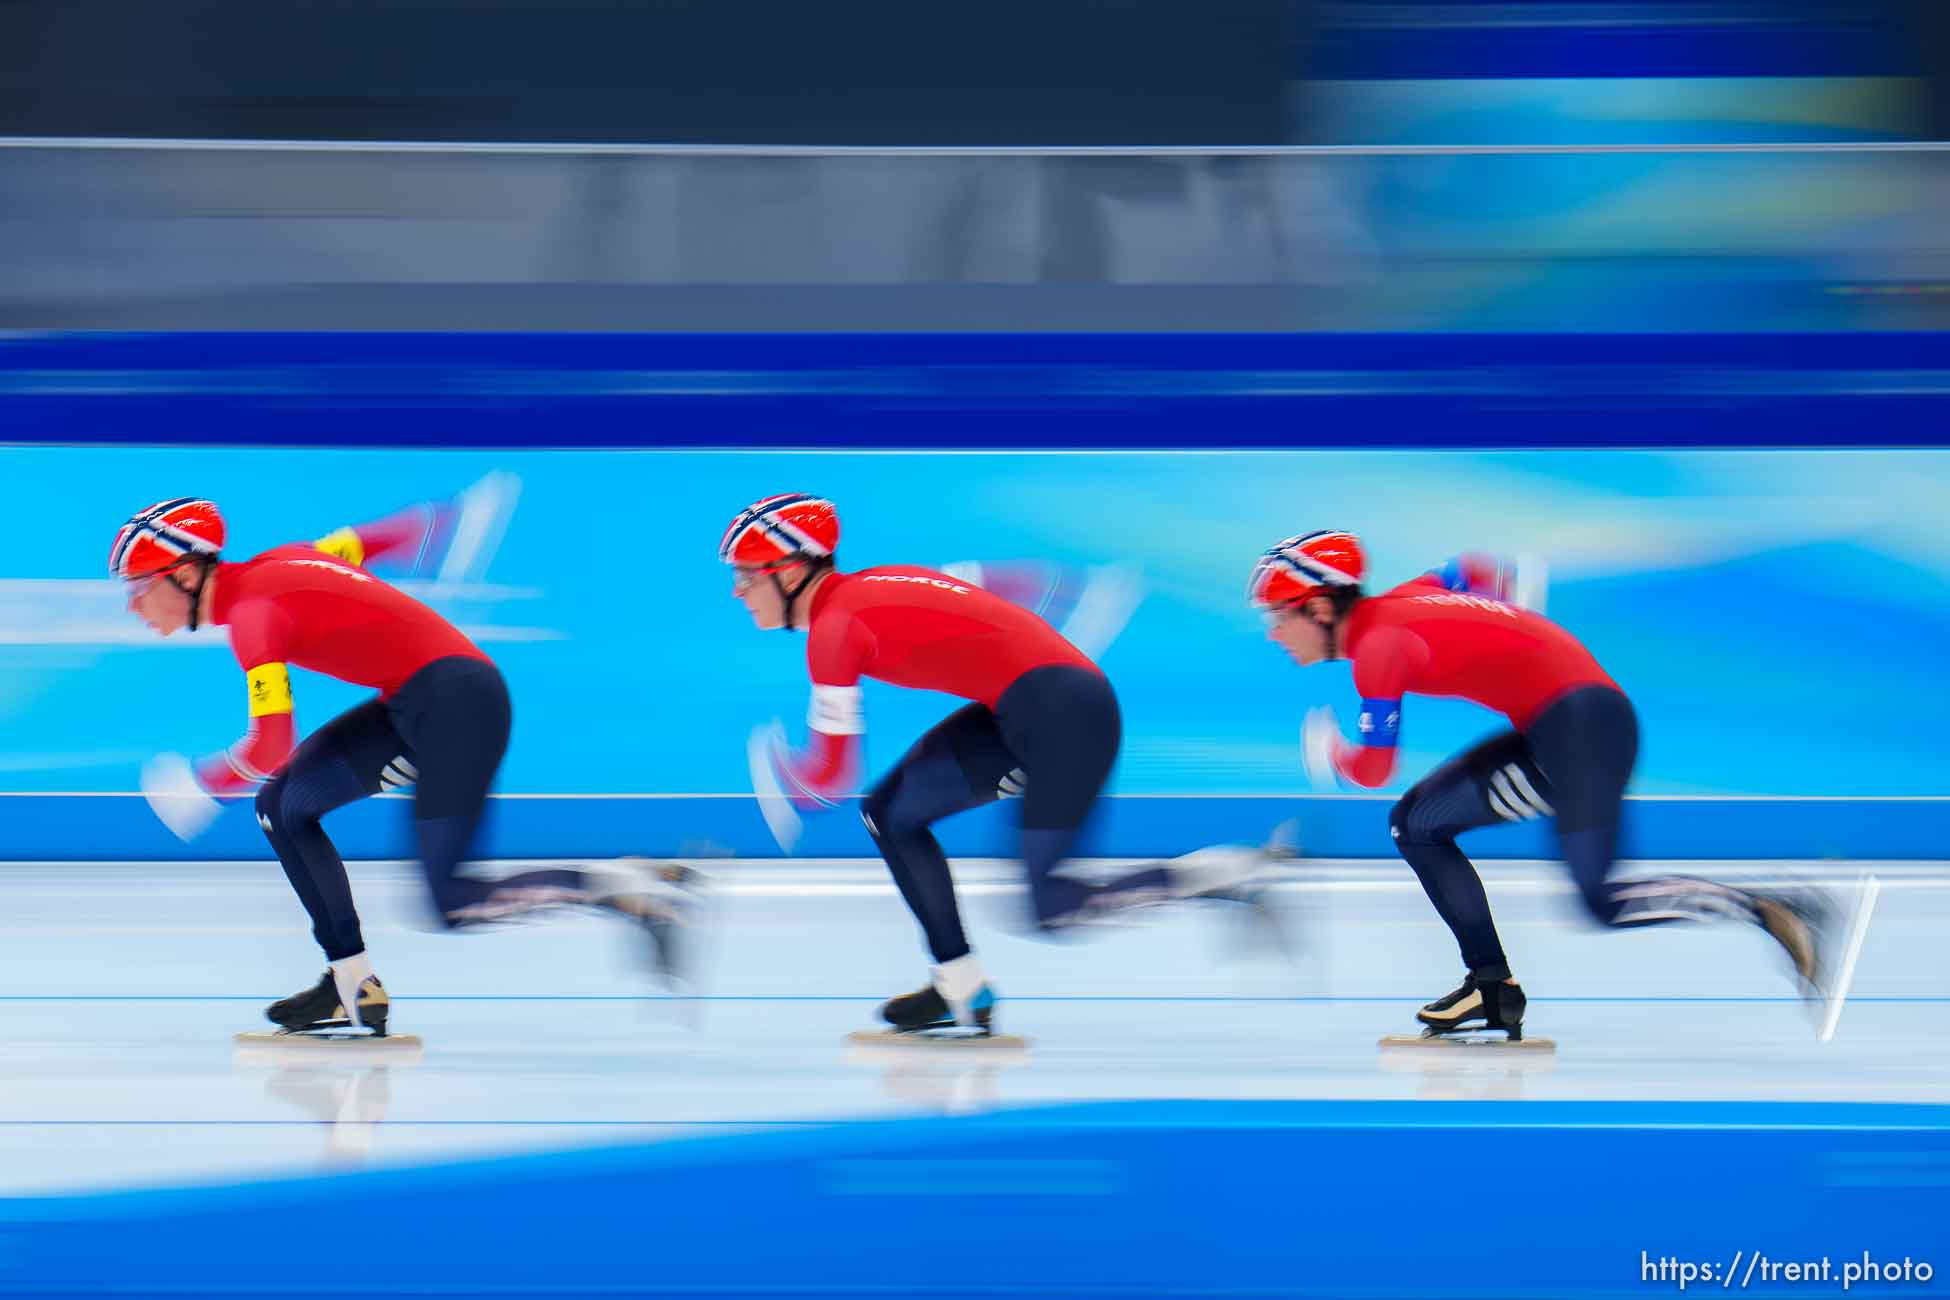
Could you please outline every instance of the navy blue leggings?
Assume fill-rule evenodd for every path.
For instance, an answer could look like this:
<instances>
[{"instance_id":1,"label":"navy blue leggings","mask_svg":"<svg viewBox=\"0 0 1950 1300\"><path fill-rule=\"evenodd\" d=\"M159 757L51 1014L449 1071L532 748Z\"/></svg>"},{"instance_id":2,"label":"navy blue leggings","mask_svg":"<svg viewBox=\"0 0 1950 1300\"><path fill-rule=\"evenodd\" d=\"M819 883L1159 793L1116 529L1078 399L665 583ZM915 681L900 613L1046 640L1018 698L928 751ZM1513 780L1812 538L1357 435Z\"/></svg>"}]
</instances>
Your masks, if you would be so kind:
<instances>
[{"instance_id":1,"label":"navy blue leggings","mask_svg":"<svg viewBox=\"0 0 1950 1300\"><path fill-rule=\"evenodd\" d=\"M1053 874L1076 839L1111 772L1121 741L1121 719L1115 695L1102 674L1071 666L1048 666L1027 672L1004 692L993 711L980 703L967 705L926 733L867 795L861 808L864 820L938 963L968 954L948 863L929 827L945 817L1007 797L1020 796L1022 849L1034 917L1040 929L1055 930L1081 919L1089 909L1165 888L1165 873L1156 867L1104 885Z\"/></svg>"},{"instance_id":2,"label":"navy blue leggings","mask_svg":"<svg viewBox=\"0 0 1950 1300\"><path fill-rule=\"evenodd\" d=\"M320 822L330 811L390 788L414 786L414 820L419 857L436 911L449 926L491 919L530 907L583 898L582 872L541 870L490 883L457 875L479 829L489 789L507 747L511 724L510 700L498 668L483 660L452 656L419 669L391 699L373 699L340 715L307 737L279 775L261 787L255 804L259 821L313 924L313 934L331 962L359 954L365 947L344 864Z\"/></svg>"},{"instance_id":3,"label":"navy blue leggings","mask_svg":"<svg viewBox=\"0 0 1950 1300\"><path fill-rule=\"evenodd\" d=\"M1390 812L1396 849L1415 871L1436 910L1454 934L1466 966L1478 979L1508 979L1510 972L1479 874L1454 841L1460 833L1501 822L1553 817L1561 852L1589 914L1602 925L1624 927L1676 920L1753 915L1745 892L1695 878L1674 877L1613 881L1612 872L1623 797L1638 751L1638 725L1629 699L1613 688L1594 686L1576 689L1550 704L1525 732L1503 732L1442 765L1404 794Z\"/></svg>"}]
</instances>

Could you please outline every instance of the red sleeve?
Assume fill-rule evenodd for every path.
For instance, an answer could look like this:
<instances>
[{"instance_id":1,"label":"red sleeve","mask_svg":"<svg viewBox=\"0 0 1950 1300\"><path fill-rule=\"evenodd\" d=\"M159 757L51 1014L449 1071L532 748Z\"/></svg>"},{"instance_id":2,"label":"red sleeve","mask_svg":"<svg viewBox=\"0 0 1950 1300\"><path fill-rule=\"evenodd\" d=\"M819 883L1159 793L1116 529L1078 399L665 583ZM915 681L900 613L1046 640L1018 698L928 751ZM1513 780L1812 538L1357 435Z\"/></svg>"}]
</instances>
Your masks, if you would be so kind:
<instances>
[{"instance_id":1,"label":"red sleeve","mask_svg":"<svg viewBox=\"0 0 1950 1300\"><path fill-rule=\"evenodd\" d=\"M377 561L390 560L412 573L419 572L426 563L436 532L444 526L449 512L441 505L421 504L376 521L338 529L310 544L316 549L355 567L365 568Z\"/></svg>"},{"instance_id":2,"label":"red sleeve","mask_svg":"<svg viewBox=\"0 0 1950 1300\"><path fill-rule=\"evenodd\" d=\"M354 529L363 545L366 563L389 557L415 571L419 569L430 541L440 522L440 509L430 504L421 504L373 522L356 525Z\"/></svg>"},{"instance_id":3,"label":"red sleeve","mask_svg":"<svg viewBox=\"0 0 1950 1300\"><path fill-rule=\"evenodd\" d=\"M290 616L273 600L260 597L238 601L231 611L230 635L233 652L241 667L247 672L262 665L289 661L295 628Z\"/></svg>"},{"instance_id":4,"label":"red sleeve","mask_svg":"<svg viewBox=\"0 0 1950 1300\"><path fill-rule=\"evenodd\" d=\"M284 669L292 632L290 618L272 601L262 599L243 601L232 610L231 633L232 649L254 687L262 670L272 672L274 693L283 692L263 709L254 707L245 734L230 747L197 763L197 779L213 794L235 794L276 774L289 757L295 743L295 726Z\"/></svg>"},{"instance_id":5,"label":"red sleeve","mask_svg":"<svg viewBox=\"0 0 1950 1300\"><path fill-rule=\"evenodd\" d=\"M874 650L874 638L857 617L845 611L830 613L810 629L807 647L808 670L815 692L809 718L809 740L803 752L779 756L783 776L800 806L831 806L856 783L860 765L859 679Z\"/></svg>"},{"instance_id":6,"label":"red sleeve","mask_svg":"<svg viewBox=\"0 0 1950 1300\"><path fill-rule=\"evenodd\" d=\"M807 663L811 681L817 686L853 686L857 684L873 652L874 638L857 616L844 612L824 619L809 631L807 647Z\"/></svg>"},{"instance_id":7,"label":"red sleeve","mask_svg":"<svg viewBox=\"0 0 1950 1300\"><path fill-rule=\"evenodd\" d=\"M295 744L295 726L293 713L281 713L252 718L244 736L229 747L200 761L196 768L197 778L206 790L215 795L236 795L275 776L289 758Z\"/></svg>"},{"instance_id":8,"label":"red sleeve","mask_svg":"<svg viewBox=\"0 0 1950 1300\"><path fill-rule=\"evenodd\" d=\"M1335 753L1334 763L1337 774L1347 781L1365 788L1377 788L1386 784L1393 774L1396 761L1395 749L1373 748L1343 744Z\"/></svg>"},{"instance_id":9,"label":"red sleeve","mask_svg":"<svg viewBox=\"0 0 1950 1300\"><path fill-rule=\"evenodd\" d=\"M1382 627L1367 634L1354 661L1354 684L1364 703L1380 700L1398 702L1430 660L1429 646L1417 635L1399 627ZM1334 765L1339 776L1366 789L1385 785L1394 773L1397 751L1394 745L1343 745L1336 749Z\"/></svg>"}]
</instances>

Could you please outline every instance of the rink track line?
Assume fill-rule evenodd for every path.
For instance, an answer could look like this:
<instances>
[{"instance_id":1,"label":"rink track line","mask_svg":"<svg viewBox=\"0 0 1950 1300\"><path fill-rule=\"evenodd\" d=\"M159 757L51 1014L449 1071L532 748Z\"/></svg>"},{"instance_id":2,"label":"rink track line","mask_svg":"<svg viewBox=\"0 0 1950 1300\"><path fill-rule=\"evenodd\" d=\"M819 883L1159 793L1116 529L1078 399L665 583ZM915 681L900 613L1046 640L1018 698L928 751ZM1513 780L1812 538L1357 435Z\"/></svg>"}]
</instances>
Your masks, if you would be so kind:
<instances>
[{"instance_id":1,"label":"rink track line","mask_svg":"<svg viewBox=\"0 0 1950 1300\"><path fill-rule=\"evenodd\" d=\"M1223 1120L1210 1118L1137 1120L1122 1117L1108 1122L1111 1128L1215 1129L1450 1130L1461 1128L1519 1131L1766 1132L1941 1133L1946 1124L1698 1121L1511 1120L1453 1114L1421 1120L1321 1118ZM803 1129L886 1122L887 1114L859 1114L816 1120L352 1120L0 1120L0 1128L331 1128L341 1122L372 1128L545 1128L628 1129L632 1128ZM1099 1105L1128 1105L1128 1097L1052 1102L1030 1102L987 1113L991 1118L1014 1111L1083 1110ZM1803 1104L1737 1101L1643 1104L1738 1107ZM1072 1128L1096 1128L1085 1115L1062 1117ZM1811 1103L1839 1107L1877 1107L1879 1102ZM1341 1099L1286 1099L1302 1108L1317 1100L1336 1105ZM1491 1103L1528 1107L1558 1104L1549 1102ZM1642 1104L1629 1101L1590 1102L1599 1106ZM1385 1103L1412 1107L1420 1104L1411 1098ZM1172 1101L1197 1099L1159 1098L1144 1100ZM1932 1103L1896 1103L1923 1107Z\"/></svg>"},{"instance_id":2,"label":"rink track line","mask_svg":"<svg viewBox=\"0 0 1950 1300\"><path fill-rule=\"evenodd\" d=\"M477 994L415 994L398 998L401 1003L468 1002L501 1003L606 1002L705 1002L728 1003L811 1002L881 1002L883 995L849 994L814 995L800 994L708 995L645 994L639 995L598 994L495 995ZM1325 995L1010 995L1003 1000L1010 1003L1062 1002L1103 1003L1361 1004L1401 1003L1424 994L1331 996ZM1798 1004L1803 1000L1793 995L1626 996L1532 996L1531 1003L1647 1005L1721 1004ZM231 1002L258 1003L284 995L190 995L41 994L35 995L0 995L0 1003L83 1002ZM1850 1003L1925 1005L1950 1003L1950 996L1926 995L1852 996Z\"/></svg>"},{"instance_id":3,"label":"rink track line","mask_svg":"<svg viewBox=\"0 0 1950 1300\"><path fill-rule=\"evenodd\" d=\"M1647 794L1624 794L1627 803L1720 803L1873 804L1950 803L1950 795L1708 794ZM1327 792L1180 791L1115 793L1106 797L1112 800L1209 800L1313 803L1394 803L1401 795L1390 793ZM493 800L613 801L754 800L752 792L617 791L521 792L494 791L488 797ZM140 790L67 791L0 790L0 798L146 799ZM415 796L400 792L383 792L367 798L391 801L409 801ZM1203 458L1224 449L1208 449L1193 453ZM838 796L847 800L863 798L863 791ZM879 454L876 448L862 454Z\"/></svg>"}]
</instances>

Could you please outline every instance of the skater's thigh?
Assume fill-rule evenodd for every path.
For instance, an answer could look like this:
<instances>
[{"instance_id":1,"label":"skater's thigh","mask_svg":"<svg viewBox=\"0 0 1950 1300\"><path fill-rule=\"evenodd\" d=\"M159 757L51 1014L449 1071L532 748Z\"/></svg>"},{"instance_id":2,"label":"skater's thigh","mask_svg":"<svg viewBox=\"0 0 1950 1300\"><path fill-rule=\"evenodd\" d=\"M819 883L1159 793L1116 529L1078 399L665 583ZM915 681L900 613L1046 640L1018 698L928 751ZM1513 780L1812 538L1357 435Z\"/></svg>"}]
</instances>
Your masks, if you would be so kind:
<instances>
[{"instance_id":1,"label":"skater's thigh","mask_svg":"<svg viewBox=\"0 0 1950 1300\"><path fill-rule=\"evenodd\" d=\"M1003 783L1018 762L1003 742L994 714L984 705L973 702L952 714L922 736L866 795L864 810L877 826L890 831L904 826L924 825L954 813L992 802L1001 796Z\"/></svg>"},{"instance_id":2,"label":"skater's thigh","mask_svg":"<svg viewBox=\"0 0 1950 1300\"><path fill-rule=\"evenodd\" d=\"M342 713L310 734L294 752L279 775L265 787L264 796L277 802L277 811L288 816L318 816L358 799L380 792L385 767L403 750L405 744L393 727L383 703L376 698Z\"/></svg>"},{"instance_id":3,"label":"skater's thigh","mask_svg":"<svg viewBox=\"0 0 1950 1300\"><path fill-rule=\"evenodd\" d=\"M1018 757L1022 771L1023 827L1033 829L1071 829L1083 823L1108 780L1121 746L1121 715L1114 692L1102 674L1066 665L1033 670L1006 692L999 706L1001 729L1009 750Z\"/></svg>"},{"instance_id":4,"label":"skater's thigh","mask_svg":"<svg viewBox=\"0 0 1950 1300\"><path fill-rule=\"evenodd\" d=\"M1398 836L1416 840L1446 841L1466 831L1507 821L1527 820L1550 813L1548 784L1538 767L1524 736L1514 730L1497 734L1438 766L1405 793L1396 806L1391 820Z\"/></svg>"},{"instance_id":5,"label":"skater's thigh","mask_svg":"<svg viewBox=\"0 0 1950 1300\"><path fill-rule=\"evenodd\" d=\"M1533 724L1527 736L1539 767L1550 783L1560 833L1612 827L1618 823L1623 797L1636 761L1639 735L1635 713L1625 695L1606 686L1578 690L1552 704Z\"/></svg>"},{"instance_id":6,"label":"skater's thigh","mask_svg":"<svg viewBox=\"0 0 1950 1300\"><path fill-rule=\"evenodd\" d=\"M473 659L447 659L433 663L409 680L392 702L393 718L405 741L403 775L416 784L415 816L423 819L470 815L481 808L504 756L511 731L512 709L503 679L493 664Z\"/></svg>"}]
</instances>

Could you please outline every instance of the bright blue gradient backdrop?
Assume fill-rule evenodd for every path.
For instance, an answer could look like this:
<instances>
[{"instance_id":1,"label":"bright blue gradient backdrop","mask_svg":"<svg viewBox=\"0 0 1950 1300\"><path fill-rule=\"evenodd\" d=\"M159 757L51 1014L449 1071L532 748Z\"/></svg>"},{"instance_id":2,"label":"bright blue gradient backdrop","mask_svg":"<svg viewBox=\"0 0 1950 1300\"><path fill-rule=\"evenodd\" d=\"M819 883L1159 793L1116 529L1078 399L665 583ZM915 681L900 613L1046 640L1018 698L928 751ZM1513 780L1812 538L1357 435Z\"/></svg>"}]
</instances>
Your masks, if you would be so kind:
<instances>
[{"instance_id":1,"label":"bright blue gradient backdrop","mask_svg":"<svg viewBox=\"0 0 1950 1300\"><path fill-rule=\"evenodd\" d=\"M746 733L776 715L799 735L807 696L801 637L753 629L712 552L726 519L751 498L786 489L831 495L844 512L843 566L1039 559L1081 568L1117 564L1140 573L1147 595L1102 660L1123 701L1128 737L1112 790L1119 796L1182 796L1191 838L1247 838L1264 828L1223 824L1221 797L1302 795L1297 727L1308 706L1331 703L1350 721L1355 703L1345 663L1301 671L1281 656L1241 598L1255 554L1284 534L1326 524L1356 530L1370 543L1375 589L1409 577L1464 546L1538 555L1551 565L1549 613L1581 636L1640 706L1645 741L1634 793L1647 796L1888 797L1950 794L1950 698L1937 683L1950 614L1950 454L1935 450L1712 450L909 452L162 449L0 448L0 471L20 501L59 502L22 526L36 541L10 553L0 596L0 786L10 792L129 792L141 758L161 748L208 754L245 725L240 674L221 631L159 641L124 613L99 567L116 522L152 499L186 492L211 496L230 512L234 556L454 493L496 469L523 484L501 545L471 581L425 590L432 602L475 634L510 676L518 721L500 789L510 795L742 795ZM1412 699L1405 710L1400 787L1502 722L1465 702ZM881 770L957 701L867 684L869 771ZM300 728L316 727L363 692L302 672L296 681ZM630 817L654 839L681 836L688 803L639 799ZM850 816L826 819L833 852L871 850ZM114 855L112 844L71 845L82 856ZM1128 852L1166 851L1176 844L1119 844Z\"/></svg>"}]
</instances>

